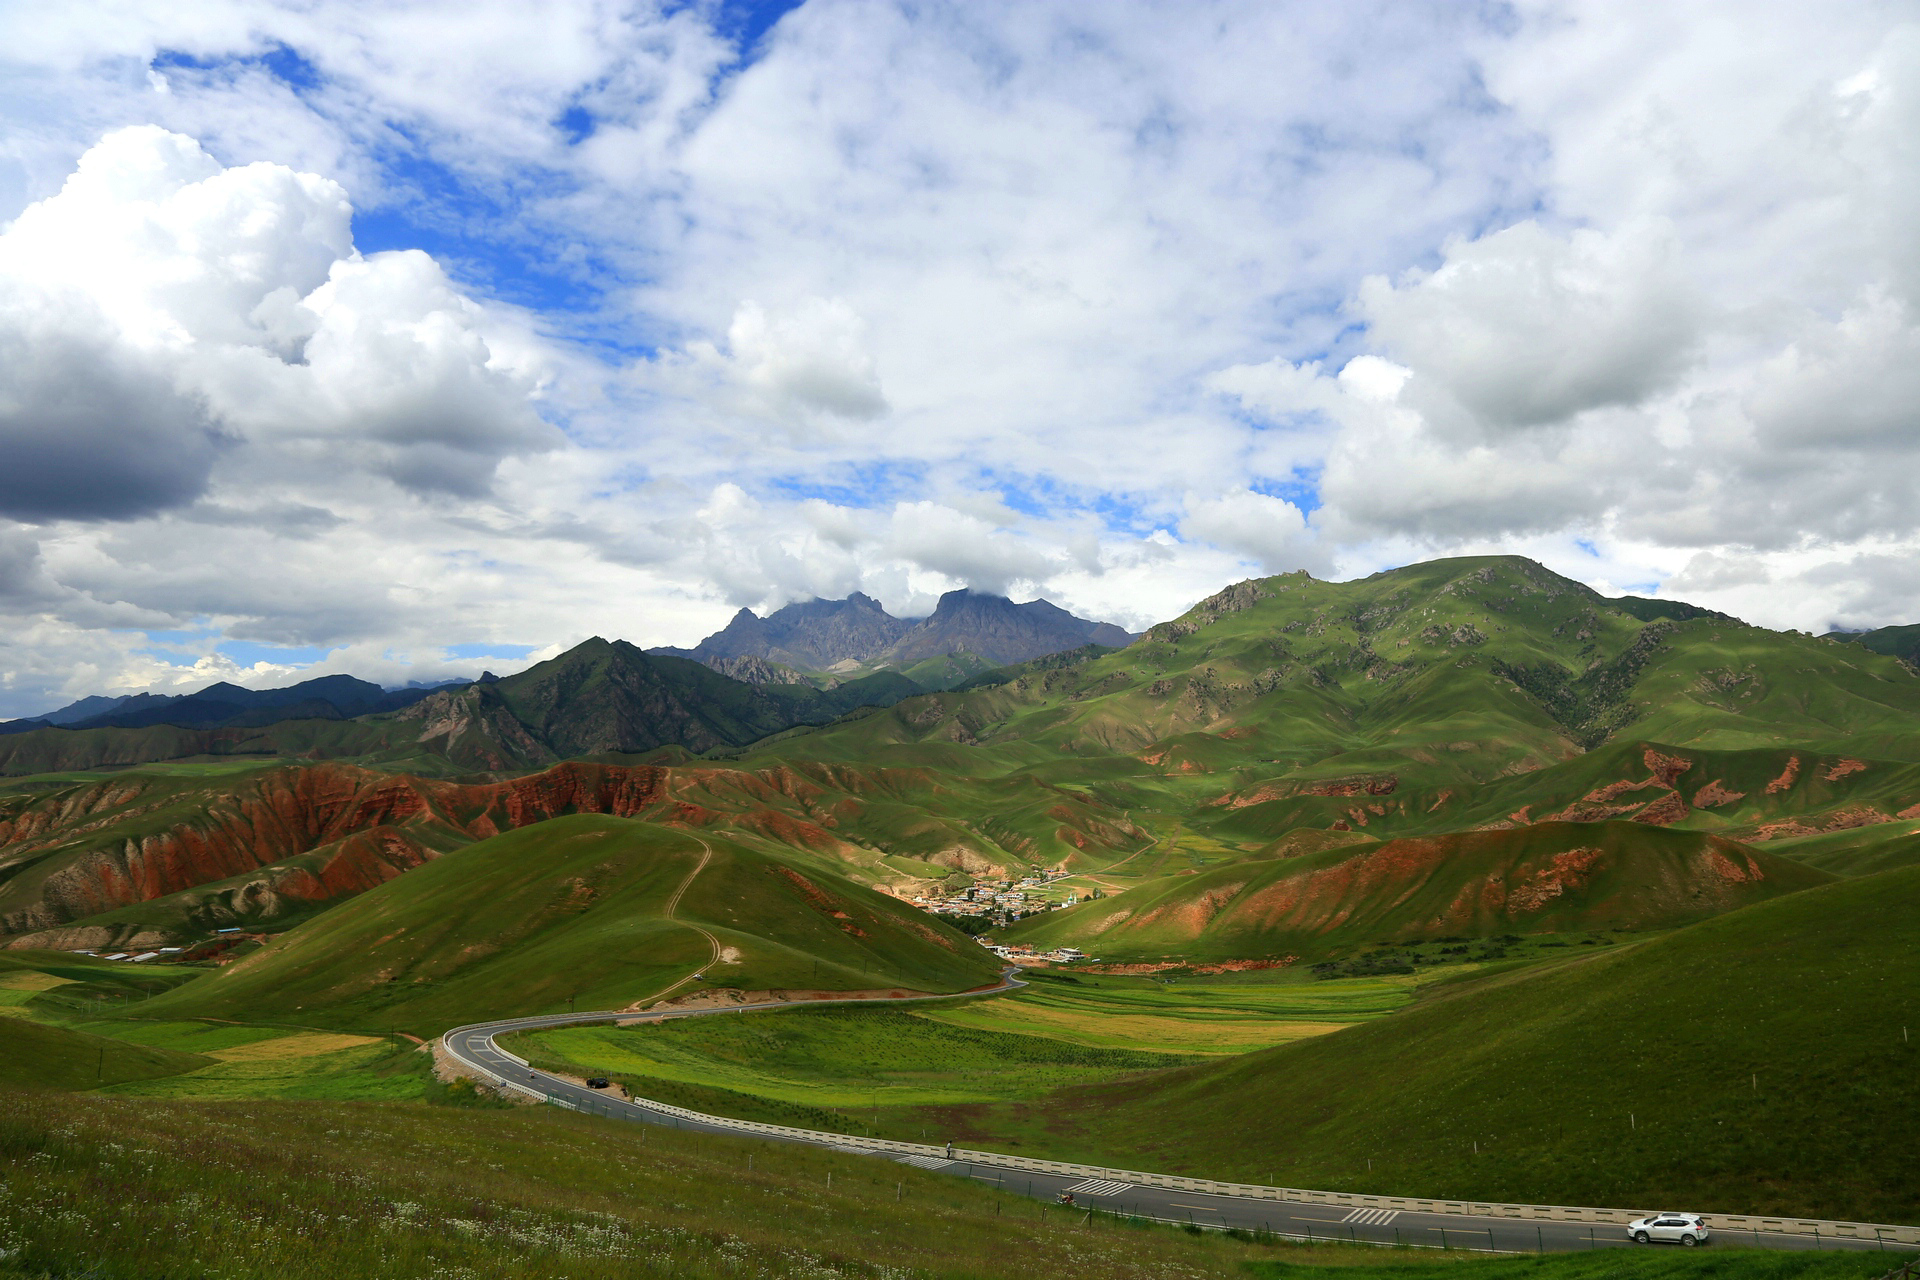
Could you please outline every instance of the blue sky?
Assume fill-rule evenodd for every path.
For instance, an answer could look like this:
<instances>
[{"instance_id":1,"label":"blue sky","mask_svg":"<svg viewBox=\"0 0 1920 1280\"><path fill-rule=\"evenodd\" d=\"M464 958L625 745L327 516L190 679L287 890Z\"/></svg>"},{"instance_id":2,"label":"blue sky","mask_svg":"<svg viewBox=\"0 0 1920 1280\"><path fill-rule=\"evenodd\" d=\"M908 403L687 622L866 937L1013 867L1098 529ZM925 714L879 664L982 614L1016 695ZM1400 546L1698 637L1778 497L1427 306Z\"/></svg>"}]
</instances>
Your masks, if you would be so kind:
<instances>
[{"instance_id":1,"label":"blue sky","mask_svg":"<svg viewBox=\"0 0 1920 1280\"><path fill-rule=\"evenodd\" d=\"M107 17L88 4L21 4L0 17L0 352L0 446L27 462L0 479L0 715L33 712L83 694L349 672L395 684L512 668L597 634L684 645L746 607L863 590L909 616L960 584L1053 599L1082 614L1143 626L1242 576L1302 569L1339 578L1438 555L1515 551L1605 589L1675 594L1771 624L1811 628L1913 621L1920 271L1906 241L1920 197L1902 148L1920 121L1920 33L1876 5L1445 5L916 3L399 5L212 0Z\"/></svg>"}]
</instances>

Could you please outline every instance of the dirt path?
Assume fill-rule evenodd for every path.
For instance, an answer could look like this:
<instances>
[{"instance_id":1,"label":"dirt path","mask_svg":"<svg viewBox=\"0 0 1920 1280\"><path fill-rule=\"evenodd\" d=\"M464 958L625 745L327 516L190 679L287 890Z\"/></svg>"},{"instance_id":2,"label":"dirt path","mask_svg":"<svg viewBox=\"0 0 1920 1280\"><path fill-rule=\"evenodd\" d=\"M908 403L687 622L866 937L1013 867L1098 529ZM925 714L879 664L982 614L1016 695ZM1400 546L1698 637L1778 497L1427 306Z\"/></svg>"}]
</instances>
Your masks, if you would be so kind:
<instances>
[{"instance_id":1,"label":"dirt path","mask_svg":"<svg viewBox=\"0 0 1920 1280\"><path fill-rule=\"evenodd\" d=\"M629 1010L639 1010L661 1001L694 980L707 968L719 963L722 951L721 943L713 934L701 926L687 922L681 922L707 939L711 947L709 959L693 972L651 996L628 1005ZM668 920L675 919L677 910L686 891L709 863L713 855L711 845L703 839L694 837L703 848L702 857L677 888L667 903L664 914Z\"/></svg>"}]
</instances>

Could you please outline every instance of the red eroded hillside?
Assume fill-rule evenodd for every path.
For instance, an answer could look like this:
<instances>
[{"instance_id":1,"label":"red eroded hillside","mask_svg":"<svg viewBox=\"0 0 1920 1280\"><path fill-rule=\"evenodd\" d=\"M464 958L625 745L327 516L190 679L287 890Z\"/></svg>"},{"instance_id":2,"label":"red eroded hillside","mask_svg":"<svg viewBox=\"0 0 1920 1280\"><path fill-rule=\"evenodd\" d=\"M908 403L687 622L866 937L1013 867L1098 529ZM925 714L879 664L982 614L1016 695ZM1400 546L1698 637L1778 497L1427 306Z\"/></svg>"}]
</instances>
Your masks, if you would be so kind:
<instances>
[{"instance_id":1,"label":"red eroded hillside","mask_svg":"<svg viewBox=\"0 0 1920 1280\"><path fill-rule=\"evenodd\" d=\"M427 780L332 763L270 770L236 785L229 781L200 788L165 779L121 777L17 805L0 819L1 928L18 945L59 943L45 934L77 920L213 885L230 915L271 899L314 903L360 892L461 844L560 815L581 812L633 816L663 801L663 769L569 763L523 778L476 785Z\"/></svg>"},{"instance_id":2,"label":"red eroded hillside","mask_svg":"<svg viewBox=\"0 0 1920 1280\"><path fill-rule=\"evenodd\" d=\"M1617 822L1586 823L1553 822L1508 829L1395 839L1378 845L1236 862L1194 875L1172 877L1021 926L1011 937L1046 945L1073 944L1109 956L1188 953L1199 958L1313 953L1357 945L1462 936L1600 929L1646 930L1672 927L1831 879L1824 873L1718 836Z\"/></svg>"}]
</instances>

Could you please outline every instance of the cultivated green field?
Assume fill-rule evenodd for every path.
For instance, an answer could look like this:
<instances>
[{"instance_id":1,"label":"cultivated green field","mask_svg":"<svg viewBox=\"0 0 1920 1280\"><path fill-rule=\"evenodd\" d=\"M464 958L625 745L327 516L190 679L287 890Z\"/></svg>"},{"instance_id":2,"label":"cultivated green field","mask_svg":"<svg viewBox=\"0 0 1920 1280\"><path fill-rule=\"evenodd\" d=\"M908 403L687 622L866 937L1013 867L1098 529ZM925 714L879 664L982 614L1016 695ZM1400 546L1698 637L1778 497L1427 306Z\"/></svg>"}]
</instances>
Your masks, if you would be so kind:
<instances>
[{"instance_id":1,"label":"cultivated green field","mask_svg":"<svg viewBox=\"0 0 1920 1280\"><path fill-rule=\"evenodd\" d=\"M915 1129L921 1108L1041 1098L1064 1087L1111 1081L1191 1061L1186 1057L1135 1050L1091 1047L1057 1039L948 1025L903 1009L853 1007L785 1010L743 1016L691 1018L622 1028L607 1026L567 1028L509 1037L509 1047L537 1064L578 1074L605 1074L619 1078L636 1094L753 1119L780 1117L782 1123L824 1122L827 1128L898 1133Z\"/></svg>"},{"instance_id":2,"label":"cultivated green field","mask_svg":"<svg viewBox=\"0 0 1920 1280\"><path fill-rule=\"evenodd\" d=\"M399 1038L190 1022L154 1023L122 1019L93 1028L127 1043L193 1054L207 1061L196 1068L163 1078L133 1082L100 1090L104 1093L129 1097L196 1099L278 1098L396 1100L421 1098L431 1063L426 1054Z\"/></svg>"},{"instance_id":3,"label":"cultivated green field","mask_svg":"<svg viewBox=\"0 0 1920 1280\"><path fill-rule=\"evenodd\" d=\"M1414 975L1320 981L1302 970L1271 970L1242 975L1165 978L1059 973L1042 970L1025 973L1029 987L1004 997L922 1009L920 1017L958 1027L1050 1037L1088 1046L1208 1055L1235 1054L1334 1031L1348 1025L1381 1017L1411 1002L1418 984L1440 975L1438 970Z\"/></svg>"}]
</instances>

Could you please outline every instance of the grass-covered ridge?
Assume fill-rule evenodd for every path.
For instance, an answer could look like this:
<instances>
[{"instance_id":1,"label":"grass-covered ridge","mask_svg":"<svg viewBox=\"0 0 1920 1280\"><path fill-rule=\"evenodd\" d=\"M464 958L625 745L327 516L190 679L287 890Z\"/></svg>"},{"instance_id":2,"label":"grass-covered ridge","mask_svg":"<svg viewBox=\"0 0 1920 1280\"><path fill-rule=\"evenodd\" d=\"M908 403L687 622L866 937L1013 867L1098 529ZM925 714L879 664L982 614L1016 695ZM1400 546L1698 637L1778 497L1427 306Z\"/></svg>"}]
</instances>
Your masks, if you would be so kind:
<instances>
[{"instance_id":1,"label":"grass-covered ridge","mask_svg":"<svg viewBox=\"0 0 1920 1280\"><path fill-rule=\"evenodd\" d=\"M11 1089L80 1091L172 1077L210 1065L210 1058L163 1048L132 1044L122 1040L40 1023L21 1017L10 1017L0 1022L0 1088Z\"/></svg>"},{"instance_id":2,"label":"grass-covered ridge","mask_svg":"<svg viewBox=\"0 0 1920 1280\"><path fill-rule=\"evenodd\" d=\"M572 815L505 833L442 857L295 928L244 960L151 1004L150 1016L280 1020L327 1027L405 1030L425 1038L462 1022L577 1008L623 1008L650 999L702 971L707 988L956 991L993 982L998 962L972 940L892 899L815 868L804 869L729 841L603 815Z\"/></svg>"},{"instance_id":3,"label":"grass-covered ridge","mask_svg":"<svg viewBox=\"0 0 1920 1280\"><path fill-rule=\"evenodd\" d=\"M1560 1204L1657 1205L1896 1222L1920 1221L1920 1113L1912 1106L1920 1046L1920 868L1906 868L1779 897L1633 946L1613 947L1562 964L1430 985L1422 1002L1390 1017L1315 1039L1051 1100L1043 1110L982 1111L974 1120L979 1138L1131 1167L1366 1192Z\"/></svg>"}]
</instances>

